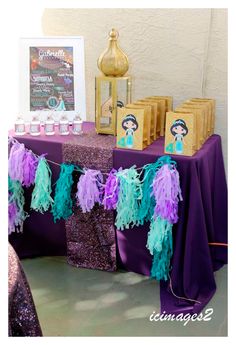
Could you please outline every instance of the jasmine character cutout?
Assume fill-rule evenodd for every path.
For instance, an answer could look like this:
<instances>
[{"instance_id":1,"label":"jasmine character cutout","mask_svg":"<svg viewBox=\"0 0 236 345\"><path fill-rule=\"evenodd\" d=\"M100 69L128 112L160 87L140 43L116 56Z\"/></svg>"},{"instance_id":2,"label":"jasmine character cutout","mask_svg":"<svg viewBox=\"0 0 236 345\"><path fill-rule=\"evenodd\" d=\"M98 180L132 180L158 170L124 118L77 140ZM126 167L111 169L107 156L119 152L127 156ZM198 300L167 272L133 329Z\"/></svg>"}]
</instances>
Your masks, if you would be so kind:
<instances>
[{"instance_id":1,"label":"jasmine character cutout","mask_svg":"<svg viewBox=\"0 0 236 345\"><path fill-rule=\"evenodd\" d=\"M122 124L122 126L126 133L126 142L125 146L128 148L132 148L134 144L134 133L138 128L138 123L135 116L131 114L129 114L123 119Z\"/></svg>"},{"instance_id":2,"label":"jasmine character cutout","mask_svg":"<svg viewBox=\"0 0 236 345\"><path fill-rule=\"evenodd\" d=\"M173 124L170 129L171 132L174 137L175 146L175 150L177 154L183 154L183 144L185 144L184 139L184 135L185 137L188 133L188 129L186 124L184 120L180 119L177 119Z\"/></svg>"},{"instance_id":3,"label":"jasmine character cutout","mask_svg":"<svg viewBox=\"0 0 236 345\"><path fill-rule=\"evenodd\" d=\"M60 111L65 111L66 109L64 101L62 95L60 95L59 98L59 103L55 110Z\"/></svg>"}]
</instances>

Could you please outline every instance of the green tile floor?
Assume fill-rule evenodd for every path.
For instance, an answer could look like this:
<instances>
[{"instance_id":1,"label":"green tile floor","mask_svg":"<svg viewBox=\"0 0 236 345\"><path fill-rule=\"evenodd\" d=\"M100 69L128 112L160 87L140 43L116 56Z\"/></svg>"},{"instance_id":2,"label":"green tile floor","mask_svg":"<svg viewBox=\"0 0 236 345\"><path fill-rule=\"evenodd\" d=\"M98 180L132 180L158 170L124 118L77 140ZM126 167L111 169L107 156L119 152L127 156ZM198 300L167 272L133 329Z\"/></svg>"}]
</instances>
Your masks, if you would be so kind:
<instances>
[{"instance_id":1,"label":"green tile floor","mask_svg":"<svg viewBox=\"0 0 236 345\"><path fill-rule=\"evenodd\" d=\"M190 322L185 326L180 321L149 322L149 316L154 311L159 312L160 308L159 295L159 284L155 281L141 275L125 271L107 272L77 268L66 264L66 257L43 257L32 259L23 259L22 263L30 285L44 336L227 336L227 265L215 273L217 285L217 291L207 307L212 307L214 311L211 321Z\"/></svg>"}]
</instances>

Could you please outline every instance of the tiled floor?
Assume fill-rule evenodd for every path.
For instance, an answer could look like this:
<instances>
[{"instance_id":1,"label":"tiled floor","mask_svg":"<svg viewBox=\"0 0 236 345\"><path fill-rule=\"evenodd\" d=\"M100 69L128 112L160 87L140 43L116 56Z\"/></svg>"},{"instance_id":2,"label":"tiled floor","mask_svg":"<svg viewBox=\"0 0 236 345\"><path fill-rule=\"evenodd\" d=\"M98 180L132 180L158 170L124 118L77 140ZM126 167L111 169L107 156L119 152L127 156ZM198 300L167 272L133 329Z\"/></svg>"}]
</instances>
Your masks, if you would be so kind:
<instances>
[{"instance_id":1,"label":"tiled floor","mask_svg":"<svg viewBox=\"0 0 236 345\"><path fill-rule=\"evenodd\" d=\"M44 258L28 259L22 260L24 269L31 287L39 318L44 336L227 336L227 265L216 273L217 291L208 306L214 309L211 321L190 322L185 327L181 321L150 322L149 317L152 312L160 310L159 299L159 284L147 277L133 273L121 271L113 273L76 268L67 264L65 257L42 257Z\"/></svg>"}]
</instances>

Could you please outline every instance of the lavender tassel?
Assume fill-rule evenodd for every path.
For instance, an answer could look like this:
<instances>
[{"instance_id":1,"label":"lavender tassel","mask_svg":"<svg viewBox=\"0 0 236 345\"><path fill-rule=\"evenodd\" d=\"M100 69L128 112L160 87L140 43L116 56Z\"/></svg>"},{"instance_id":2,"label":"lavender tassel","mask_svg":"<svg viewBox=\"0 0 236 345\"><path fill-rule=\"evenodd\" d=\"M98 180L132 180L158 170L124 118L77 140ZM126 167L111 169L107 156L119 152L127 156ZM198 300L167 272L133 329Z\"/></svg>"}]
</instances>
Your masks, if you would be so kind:
<instances>
[{"instance_id":1,"label":"lavender tassel","mask_svg":"<svg viewBox=\"0 0 236 345\"><path fill-rule=\"evenodd\" d=\"M13 144L10 151L8 163L8 172L11 179L11 180L16 181L20 181L18 182L22 183L24 178L23 173L23 163L25 152L25 148L24 144L21 144L17 142L15 143L13 143Z\"/></svg>"},{"instance_id":2,"label":"lavender tassel","mask_svg":"<svg viewBox=\"0 0 236 345\"><path fill-rule=\"evenodd\" d=\"M178 214L177 216L178 208L178 201L183 199L182 198L181 192L179 184L179 176L178 172L175 167L171 167L170 168L168 164L164 164L159 170L156 174L153 181L152 186L153 190L152 195L154 195L155 200L156 204L154 210L154 219L158 216L164 219L169 221L172 225L178 221Z\"/></svg>"},{"instance_id":3,"label":"lavender tassel","mask_svg":"<svg viewBox=\"0 0 236 345\"><path fill-rule=\"evenodd\" d=\"M178 201L182 199L181 191L179 181L179 175L174 164L170 164L170 162L163 165L157 172L154 178L152 185L153 190L152 195L154 196L156 204L154 209L154 213L150 225L150 230L148 234L147 247L152 255L154 255L151 272L151 276L159 280L167 280L171 265L171 259L173 252L172 227L178 220ZM161 161L165 161L163 157Z\"/></svg>"},{"instance_id":4,"label":"lavender tassel","mask_svg":"<svg viewBox=\"0 0 236 345\"><path fill-rule=\"evenodd\" d=\"M24 186L28 187L34 183L36 171L38 164L38 158L31 152L33 151L25 150L25 154L23 160L23 186Z\"/></svg>"},{"instance_id":5,"label":"lavender tassel","mask_svg":"<svg viewBox=\"0 0 236 345\"><path fill-rule=\"evenodd\" d=\"M15 220L17 219L17 215L18 211L17 206L15 202L12 202L8 204L8 234L10 235L11 233L15 231Z\"/></svg>"},{"instance_id":6,"label":"lavender tassel","mask_svg":"<svg viewBox=\"0 0 236 345\"><path fill-rule=\"evenodd\" d=\"M117 201L118 203L119 187L119 180L116 175L117 171L116 169L112 169L109 174L104 188L104 193L103 204L105 209L109 210L116 209Z\"/></svg>"},{"instance_id":7,"label":"lavender tassel","mask_svg":"<svg viewBox=\"0 0 236 345\"><path fill-rule=\"evenodd\" d=\"M86 169L84 175L81 175L77 185L77 191L76 196L78 204L82 209L82 213L90 212L96 203L101 204L102 200L103 184L102 186L103 180L103 176L101 172L97 170L88 169L87 171Z\"/></svg>"}]
</instances>

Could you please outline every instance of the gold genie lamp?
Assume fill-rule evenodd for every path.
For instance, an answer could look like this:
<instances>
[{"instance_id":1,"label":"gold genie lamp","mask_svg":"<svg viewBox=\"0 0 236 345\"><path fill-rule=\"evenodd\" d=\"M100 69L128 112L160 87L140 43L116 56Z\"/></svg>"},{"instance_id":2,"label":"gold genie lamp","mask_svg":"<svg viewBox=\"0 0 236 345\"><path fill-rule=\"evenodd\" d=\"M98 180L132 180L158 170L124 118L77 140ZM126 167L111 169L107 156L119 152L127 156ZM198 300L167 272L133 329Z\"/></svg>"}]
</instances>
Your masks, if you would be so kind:
<instances>
[{"instance_id":1,"label":"gold genie lamp","mask_svg":"<svg viewBox=\"0 0 236 345\"><path fill-rule=\"evenodd\" d=\"M117 107L122 107L131 102L131 77L125 75L129 67L128 57L126 55L118 45L118 32L114 29L112 29L109 34L109 41L108 48L102 53L97 62L98 67L102 74L95 78L96 97L95 101L96 127L96 132L99 133L116 135Z\"/></svg>"}]
</instances>

